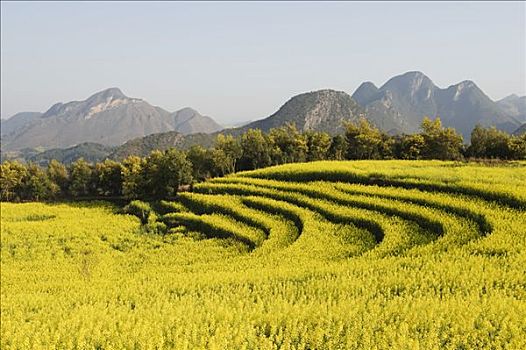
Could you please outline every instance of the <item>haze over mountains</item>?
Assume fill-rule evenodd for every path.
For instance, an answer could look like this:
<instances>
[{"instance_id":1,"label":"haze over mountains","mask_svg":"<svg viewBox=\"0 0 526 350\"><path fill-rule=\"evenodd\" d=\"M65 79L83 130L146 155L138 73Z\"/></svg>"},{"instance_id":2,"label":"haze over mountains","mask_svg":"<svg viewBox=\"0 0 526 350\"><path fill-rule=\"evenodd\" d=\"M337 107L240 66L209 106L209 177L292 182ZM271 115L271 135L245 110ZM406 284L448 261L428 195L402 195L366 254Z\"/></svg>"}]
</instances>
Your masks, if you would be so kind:
<instances>
[{"instance_id":1,"label":"haze over mountains","mask_svg":"<svg viewBox=\"0 0 526 350\"><path fill-rule=\"evenodd\" d=\"M365 108L367 117L379 127L386 131L408 133L416 133L424 116L435 117L439 116L445 126L453 127L463 135L465 139L469 140L470 134L475 125L494 126L508 132L512 132L517 129L523 116L512 108L522 111L521 101L509 98L501 100L500 104L493 101L472 81L464 81L444 89L438 87L426 76L420 72L409 72L392 78L379 88L370 82L363 83L352 96L357 102ZM526 100L522 99L522 103L526 106ZM508 100L509 104L501 103Z\"/></svg>"},{"instance_id":2,"label":"haze over mountains","mask_svg":"<svg viewBox=\"0 0 526 350\"><path fill-rule=\"evenodd\" d=\"M351 96L345 92L328 89L305 93L292 97L277 111L269 117L251 122L240 127L223 130L213 119L201 115L190 107L171 113L140 99L127 97L117 88L108 89L95 94L84 101L54 104L46 113L20 113L2 122L2 152L32 148L47 149L46 156L59 155L71 160L75 152L96 149L96 157L111 153L117 159L132 154L143 155L156 148L180 147L185 148L193 144L209 146L217 133L239 134L251 128L266 131L290 122L295 124L300 131L313 130L335 134L343 131L343 122L356 120L363 115L383 130L392 134L417 132L424 116L435 117L439 115L445 126L454 127L469 141L471 131L475 125L492 126L511 133L517 130L526 120L526 97L511 95L499 101L492 101L473 81L464 81L446 88L437 87L432 80L420 72L409 72L392 78L379 87L370 82L363 82ZM56 148L69 148L67 152L56 151ZM105 147L96 147L90 143L100 144Z\"/></svg>"},{"instance_id":3,"label":"haze over mountains","mask_svg":"<svg viewBox=\"0 0 526 350\"><path fill-rule=\"evenodd\" d=\"M33 113L19 113L6 121L2 121L2 147L7 150L14 150L40 147L45 149L70 147L85 142L94 142L109 146L116 146L134 138L167 131L177 131L183 134L187 134L199 132L213 132L221 129L220 125L215 122L212 118L200 115L197 111L187 108L171 113L159 107L153 106L141 99L127 97L117 88L111 88L95 94L83 101L75 101L64 104L58 102L43 114Z\"/></svg>"}]
</instances>

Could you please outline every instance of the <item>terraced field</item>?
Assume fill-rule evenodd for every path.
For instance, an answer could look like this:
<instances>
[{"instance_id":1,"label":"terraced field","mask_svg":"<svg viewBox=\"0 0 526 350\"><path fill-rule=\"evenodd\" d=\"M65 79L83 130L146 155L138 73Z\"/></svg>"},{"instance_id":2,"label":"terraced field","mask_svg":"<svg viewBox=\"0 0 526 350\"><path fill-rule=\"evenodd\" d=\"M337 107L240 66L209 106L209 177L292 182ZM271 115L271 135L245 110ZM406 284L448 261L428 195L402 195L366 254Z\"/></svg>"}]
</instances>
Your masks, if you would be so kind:
<instances>
[{"instance_id":1,"label":"terraced field","mask_svg":"<svg viewBox=\"0 0 526 350\"><path fill-rule=\"evenodd\" d=\"M152 215L170 228L165 236L144 233L136 219L112 212L112 206L99 204L88 207L2 204L2 347L125 348L302 349L526 349L526 162L494 166L432 161L361 161L357 162L322 162L286 165L237 174L195 185L192 192L180 193L177 202L160 202ZM83 219L75 223L73 217L82 212Z\"/></svg>"},{"instance_id":2,"label":"terraced field","mask_svg":"<svg viewBox=\"0 0 526 350\"><path fill-rule=\"evenodd\" d=\"M523 218L526 201L523 167L520 163L511 169L477 167L482 172L475 175L476 167L434 162L410 163L405 167L400 166L403 162L376 163L374 167L367 167L368 162L319 162L312 164L296 164L243 173L195 185L192 193L181 193L177 204L167 202L161 210L165 214L162 220L170 226L198 232L207 237L230 238L243 244L257 255L275 254L281 249L287 248L286 255L300 251L303 256L312 254L312 258L326 257L331 251L328 246L339 247L335 257L367 254L377 256L411 254L459 248L466 244L489 236L493 246L490 250L497 251L494 238L509 230L509 223ZM431 171L440 172L440 176L435 176Z\"/></svg>"}]
</instances>

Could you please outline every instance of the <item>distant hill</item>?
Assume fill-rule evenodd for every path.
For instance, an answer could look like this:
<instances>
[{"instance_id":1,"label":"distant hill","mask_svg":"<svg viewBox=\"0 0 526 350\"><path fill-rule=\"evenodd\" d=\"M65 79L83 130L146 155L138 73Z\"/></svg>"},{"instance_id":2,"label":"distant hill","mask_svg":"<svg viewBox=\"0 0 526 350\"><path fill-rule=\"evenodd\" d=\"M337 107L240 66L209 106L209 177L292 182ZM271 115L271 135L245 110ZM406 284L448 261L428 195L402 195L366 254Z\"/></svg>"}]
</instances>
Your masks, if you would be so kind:
<instances>
[{"instance_id":1,"label":"distant hill","mask_svg":"<svg viewBox=\"0 0 526 350\"><path fill-rule=\"evenodd\" d=\"M334 134L342 132L344 121L354 121L363 115L379 128L392 135L418 132L424 116L434 117L440 116L444 125L456 128L467 142L474 125L493 126L508 132L514 132L524 119L526 97L510 96L497 102L492 101L473 81L465 81L443 89L438 87L422 72L409 72L390 79L378 89L372 82L362 83L351 97L347 93L328 89L304 93L291 98L269 117L247 123L235 128L223 129L213 120L188 107L172 113L151 105L140 99L126 97L119 89L113 88L102 91L83 101L56 104L43 114L31 112L20 113L2 123L2 159L28 159L43 163L53 157L67 163L82 157L91 161L98 161L107 157L120 160L130 155L146 156L154 149L164 150L172 147L186 149L195 144L210 147L219 133L238 135L249 129L260 129L265 132L288 123L294 123L299 131L316 130Z\"/></svg>"},{"instance_id":2,"label":"distant hill","mask_svg":"<svg viewBox=\"0 0 526 350\"><path fill-rule=\"evenodd\" d=\"M504 111L497 103L493 101L472 81L464 81L444 89L439 88L426 76L420 72L409 72L392 78L379 88L369 82L364 83L354 92L353 97L358 103L364 107L368 118L378 126L386 131L393 130L406 133L416 133L424 116L435 117L439 115L445 126L454 127L468 140L472 129L477 123L487 127L493 125L500 129L511 132L521 125L517 118Z\"/></svg>"},{"instance_id":3,"label":"distant hill","mask_svg":"<svg viewBox=\"0 0 526 350\"><path fill-rule=\"evenodd\" d=\"M9 160L13 161L14 160L20 161L21 162L25 162L31 158L32 157L42 152L44 150L40 149L28 148L24 148L24 149L13 151L7 151L2 149L0 153L0 161L3 162Z\"/></svg>"},{"instance_id":4,"label":"distant hill","mask_svg":"<svg viewBox=\"0 0 526 350\"><path fill-rule=\"evenodd\" d=\"M296 95L285 103L276 113L264 119L252 122L240 127L227 129L210 134L199 133L185 136L177 132L169 132L145 136L131 140L116 148L109 158L121 160L130 155L146 156L154 149L164 150L173 147L181 149L186 149L194 145L198 144L204 147L212 147L217 134L228 134L239 135L249 129L260 129L266 133L272 128L283 126L290 122L294 123L300 131L312 130L325 131L333 134L342 131L343 121L356 120L364 111L349 95L343 92L331 90L322 90Z\"/></svg>"},{"instance_id":5,"label":"distant hill","mask_svg":"<svg viewBox=\"0 0 526 350\"><path fill-rule=\"evenodd\" d=\"M210 118L201 116L196 110L188 108L172 113L166 111L159 107L153 106L141 99L127 97L117 88L111 88L95 94L83 101L75 101L67 103L57 103L41 115L17 115L2 123L2 127L6 124L8 133L2 132L2 148L6 150L18 150L24 148L68 148L81 143L88 142L97 143L109 146L116 146L134 138L167 131L179 131L184 134L199 132L214 132L222 128Z\"/></svg>"},{"instance_id":6,"label":"distant hill","mask_svg":"<svg viewBox=\"0 0 526 350\"><path fill-rule=\"evenodd\" d=\"M14 115L8 119L0 121L0 126L1 136L8 135L28 124L36 120L42 116L42 113L38 112L22 112Z\"/></svg>"},{"instance_id":7,"label":"distant hill","mask_svg":"<svg viewBox=\"0 0 526 350\"><path fill-rule=\"evenodd\" d=\"M211 118L206 116L203 116L194 109L187 107L171 114L171 116L173 119L173 123L174 131L187 135L197 133L212 133L218 131L223 128Z\"/></svg>"},{"instance_id":8,"label":"distant hill","mask_svg":"<svg viewBox=\"0 0 526 350\"><path fill-rule=\"evenodd\" d=\"M110 159L121 160L131 155L139 156L143 157L148 155L152 150L165 150L170 148L187 149L194 145L201 145L204 147L211 147L215 137L209 134L202 133L187 135L186 136L174 131L155 134L131 140L120 146L115 148L109 156Z\"/></svg>"},{"instance_id":9,"label":"distant hill","mask_svg":"<svg viewBox=\"0 0 526 350\"><path fill-rule=\"evenodd\" d=\"M266 132L273 128L282 126L288 123L294 123L300 131L314 130L317 131L324 131L333 134L343 131L343 121L357 120L360 115L364 114L364 109L357 104L347 93L341 91L329 90L321 90L317 91L305 93L293 97L284 104L277 112L266 118L249 123L239 128L235 129L238 133L250 129L260 129Z\"/></svg>"},{"instance_id":10,"label":"distant hill","mask_svg":"<svg viewBox=\"0 0 526 350\"><path fill-rule=\"evenodd\" d=\"M502 110L509 115L515 118L521 122L526 122L526 96L519 97L515 94L506 97L496 102Z\"/></svg>"},{"instance_id":11,"label":"distant hill","mask_svg":"<svg viewBox=\"0 0 526 350\"><path fill-rule=\"evenodd\" d=\"M525 134L526 134L526 123L523 124L517 129L513 132L513 135L515 135L519 136Z\"/></svg>"},{"instance_id":12,"label":"distant hill","mask_svg":"<svg viewBox=\"0 0 526 350\"><path fill-rule=\"evenodd\" d=\"M95 143L83 143L73 147L62 149L53 149L42 152L29 157L29 161L35 162L43 166L48 164L53 159L57 160L65 164L69 164L81 158L89 162L95 163L102 161L108 157L114 148Z\"/></svg>"}]
</instances>

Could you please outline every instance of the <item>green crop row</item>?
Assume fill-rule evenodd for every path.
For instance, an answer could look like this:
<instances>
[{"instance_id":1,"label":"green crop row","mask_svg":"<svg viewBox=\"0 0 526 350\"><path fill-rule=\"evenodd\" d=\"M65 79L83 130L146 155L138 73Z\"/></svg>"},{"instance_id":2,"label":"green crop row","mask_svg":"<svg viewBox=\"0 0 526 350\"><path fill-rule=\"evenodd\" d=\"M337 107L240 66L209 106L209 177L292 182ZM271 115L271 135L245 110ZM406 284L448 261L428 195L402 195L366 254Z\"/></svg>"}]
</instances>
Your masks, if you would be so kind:
<instances>
[{"instance_id":1,"label":"green crop row","mask_svg":"<svg viewBox=\"0 0 526 350\"><path fill-rule=\"evenodd\" d=\"M459 242L466 242L481 235L472 220L445 211L420 206L412 203L365 196L346 194L333 188L330 184L326 185L318 183L315 187L307 184L292 184L260 179L229 179L222 182L218 181L197 186L195 190L201 192L228 193L268 196L308 207L334 222L351 222L356 225L370 230L375 236L378 242L382 241L385 234L379 219L372 216L366 212L357 210L359 208L373 213L377 212L389 216L394 216L415 223L433 237L444 236L442 245L447 245L447 240L455 240Z\"/></svg>"},{"instance_id":2,"label":"green crop row","mask_svg":"<svg viewBox=\"0 0 526 350\"><path fill-rule=\"evenodd\" d=\"M265 237L265 233L257 228L238 222L227 216L217 214L203 215L197 215L193 213L184 212L182 213L173 213L165 214L162 218L163 222L170 227L184 226L191 230L203 233L205 236L217 238L232 238L241 242L247 246L251 250L262 244Z\"/></svg>"},{"instance_id":3,"label":"green crop row","mask_svg":"<svg viewBox=\"0 0 526 350\"><path fill-rule=\"evenodd\" d=\"M418 189L426 191L466 195L497 202L512 208L521 209L526 208L526 194L516 191L516 186L526 183L526 165L522 162L515 163L516 167L502 168L482 168L475 166L467 166L450 162L423 162L418 166L409 166L405 164L415 164L407 161L397 161L381 162L367 161L351 162L346 161L342 162L316 162L304 164L289 164L282 166L265 168L253 171L239 173L234 176L270 179L274 180L294 182L307 182L318 181L341 182L369 185L397 187L408 189ZM425 166L439 164L439 166Z\"/></svg>"}]
</instances>

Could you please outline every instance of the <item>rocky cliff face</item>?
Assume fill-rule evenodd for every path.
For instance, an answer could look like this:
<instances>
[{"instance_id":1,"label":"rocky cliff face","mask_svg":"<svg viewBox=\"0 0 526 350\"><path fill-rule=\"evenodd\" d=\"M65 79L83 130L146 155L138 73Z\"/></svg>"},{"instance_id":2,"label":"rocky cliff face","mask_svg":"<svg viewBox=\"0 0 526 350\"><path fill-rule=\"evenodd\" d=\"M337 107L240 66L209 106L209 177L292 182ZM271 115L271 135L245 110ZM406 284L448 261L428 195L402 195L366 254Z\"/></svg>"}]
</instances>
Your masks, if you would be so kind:
<instances>
[{"instance_id":1,"label":"rocky cliff face","mask_svg":"<svg viewBox=\"0 0 526 350\"><path fill-rule=\"evenodd\" d=\"M312 130L323 131L333 134L343 130L343 122L348 121L355 120L365 112L349 95L342 91L328 90L321 90L298 95L292 98L288 101L275 113L267 118L250 123L239 129L242 130L253 129L257 128L265 131L293 122L300 131Z\"/></svg>"}]
</instances>

